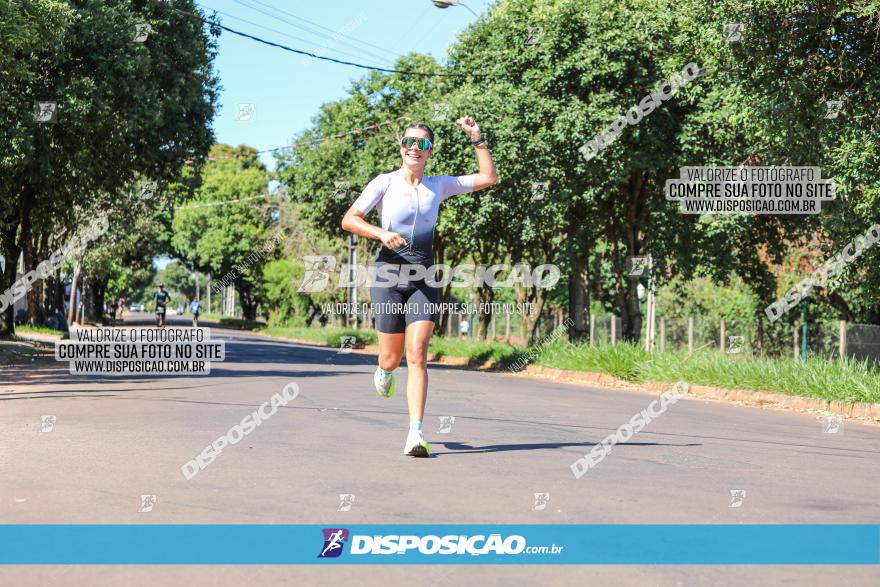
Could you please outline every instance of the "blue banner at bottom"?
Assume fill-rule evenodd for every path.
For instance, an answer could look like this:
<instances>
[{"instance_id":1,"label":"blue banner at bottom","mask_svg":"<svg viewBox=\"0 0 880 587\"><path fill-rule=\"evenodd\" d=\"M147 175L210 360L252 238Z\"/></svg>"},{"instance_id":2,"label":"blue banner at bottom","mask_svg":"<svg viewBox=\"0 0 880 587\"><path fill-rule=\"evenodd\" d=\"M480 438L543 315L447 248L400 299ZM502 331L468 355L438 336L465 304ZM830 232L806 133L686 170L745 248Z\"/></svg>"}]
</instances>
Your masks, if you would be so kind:
<instances>
[{"instance_id":1,"label":"blue banner at bottom","mask_svg":"<svg viewBox=\"0 0 880 587\"><path fill-rule=\"evenodd\" d=\"M380 525L153 525L0 525L0 564L720 564L880 564L880 525Z\"/></svg>"}]
</instances>

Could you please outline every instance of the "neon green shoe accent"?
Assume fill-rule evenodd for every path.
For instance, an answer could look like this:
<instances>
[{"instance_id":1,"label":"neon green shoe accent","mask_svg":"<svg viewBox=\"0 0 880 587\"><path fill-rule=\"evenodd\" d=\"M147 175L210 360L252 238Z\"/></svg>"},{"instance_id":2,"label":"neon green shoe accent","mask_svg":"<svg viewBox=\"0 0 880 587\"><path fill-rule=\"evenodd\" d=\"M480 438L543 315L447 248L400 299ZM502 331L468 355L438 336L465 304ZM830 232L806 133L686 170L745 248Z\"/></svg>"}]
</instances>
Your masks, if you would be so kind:
<instances>
[{"instance_id":1,"label":"neon green shoe accent","mask_svg":"<svg viewBox=\"0 0 880 587\"><path fill-rule=\"evenodd\" d=\"M412 445L408 448L405 446L403 453L404 455L408 456L425 458L430 457L430 446L422 437L421 441Z\"/></svg>"},{"instance_id":2,"label":"neon green shoe accent","mask_svg":"<svg viewBox=\"0 0 880 587\"><path fill-rule=\"evenodd\" d=\"M393 395L396 381L394 376L392 373L391 383L387 395L383 395L383 397L388 398L389 398Z\"/></svg>"},{"instance_id":3,"label":"neon green shoe accent","mask_svg":"<svg viewBox=\"0 0 880 587\"><path fill-rule=\"evenodd\" d=\"M382 386L380 383L379 376L382 369L378 368L374 376L374 385L378 395L385 398L389 398L393 395L395 384L395 378L393 373L389 373L391 378L389 387L386 393L382 391Z\"/></svg>"}]
</instances>

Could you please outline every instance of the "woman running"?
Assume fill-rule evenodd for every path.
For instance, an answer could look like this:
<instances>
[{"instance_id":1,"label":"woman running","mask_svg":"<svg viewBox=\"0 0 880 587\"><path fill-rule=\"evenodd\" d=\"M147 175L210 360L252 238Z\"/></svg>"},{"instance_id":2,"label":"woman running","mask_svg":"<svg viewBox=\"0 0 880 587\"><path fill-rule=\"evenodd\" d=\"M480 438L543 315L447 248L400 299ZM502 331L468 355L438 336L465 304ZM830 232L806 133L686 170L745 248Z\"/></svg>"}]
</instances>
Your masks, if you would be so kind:
<instances>
[{"instance_id":1,"label":"woman running","mask_svg":"<svg viewBox=\"0 0 880 587\"><path fill-rule=\"evenodd\" d=\"M485 189L498 181L493 161L475 119L463 116L455 122L470 138L475 149L479 170L476 174L461 176L424 176L424 169L432 153L434 132L424 124L410 124L400 142L401 167L395 171L379 175L370 182L345 215L341 223L343 230L382 241L376 263L376 278L371 288L371 301L374 307L380 350L374 381L377 392L384 397L390 397L394 390L394 371L402 359L405 342L408 372L407 395L410 425L403 454L418 457L429 457L430 449L423 435L422 424L427 394L427 349L435 326L439 289L425 283L425 279L413 279L411 269L415 264L427 268L434 264L433 235L440 203L450 196ZM376 206L382 227L369 224L364 218Z\"/></svg>"}]
</instances>

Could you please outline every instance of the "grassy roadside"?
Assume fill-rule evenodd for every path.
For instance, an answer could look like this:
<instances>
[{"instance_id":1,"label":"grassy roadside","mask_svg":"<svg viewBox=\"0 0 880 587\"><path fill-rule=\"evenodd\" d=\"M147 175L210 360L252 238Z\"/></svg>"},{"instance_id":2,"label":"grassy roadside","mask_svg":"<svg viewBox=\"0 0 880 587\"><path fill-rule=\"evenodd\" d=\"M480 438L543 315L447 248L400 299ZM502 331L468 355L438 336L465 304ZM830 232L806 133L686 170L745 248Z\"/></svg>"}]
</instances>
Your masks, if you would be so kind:
<instances>
[{"instance_id":1,"label":"grassy roadside","mask_svg":"<svg viewBox=\"0 0 880 587\"><path fill-rule=\"evenodd\" d=\"M265 334L278 337L313 341L335 347L339 347L342 335L355 336L357 346L360 346L377 343L377 337L375 331L359 330L335 327L316 328L300 327L268 327L261 330Z\"/></svg>"},{"instance_id":2,"label":"grassy roadside","mask_svg":"<svg viewBox=\"0 0 880 587\"><path fill-rule=\"evenodd\" d=\"M262 322L248 320L213 314L204 313L200 315L200 321L208 321L218 323L225 327L243 330L252 330L259 329L261 330L266 328L266 324ZM182 316L187 317L191 320L192 314L183 314Z\"/></svg>"},{"instance_id":3,"label":"grassy roadside","mask_svg":"<svg viewBox=\"0 0 880 587\"><path fill-rule=\"evenodd\" d=\"M610 374L632 382L673 382L681 380L698 385L772 392L853 403L857 402L880 403L880 373L866 363L848 359L844 364L818 357L812 357L803 362L779 358L740 357L711 351L697 353L690 357L682 351L648 353L638 346L631 344L603 345L567 345L559 343L545 348L535 360L535 364L564 370L601 372Z\"/></svg>"},{"instance_id":4,"label":"grassy roadside","mask_svg":"<svg viewBox=\"0 0 880 587\"><path fill-rule=\"evenodd\" d=\"M515 368L522 362L561 370L604 373L635 383L687 381L691 384L771 392L852 403L859 402L880 403L880 372L866 363L850 360L844 363L813 357L802 363L787 359L759 358L725 354L710 351L697 353L689 357L686 352L675 351L647 353L638 345L626 343L590 346L557 341L550 345L529 348L502 343L434 337L430 343L429 352L442 356L465 358L475 362L494 360L502 367ZM353 335L361 344L376 344L376 332L341 328L274 328L262 329L268 335L306 340L338 347L341 335Z\"/></svg>"},{"instance_id":5,"label":"grassy roadside","mask_svg":"<svg viewBox=\"0 0 880 587\"><path fill-rule=\"evenodd\" d=\"M16 335L25 334L40 334L59 335L63 335L64 331L55 330L51 328L40 326L19 325L15 327Z\"/></svg>"}]
</instances>

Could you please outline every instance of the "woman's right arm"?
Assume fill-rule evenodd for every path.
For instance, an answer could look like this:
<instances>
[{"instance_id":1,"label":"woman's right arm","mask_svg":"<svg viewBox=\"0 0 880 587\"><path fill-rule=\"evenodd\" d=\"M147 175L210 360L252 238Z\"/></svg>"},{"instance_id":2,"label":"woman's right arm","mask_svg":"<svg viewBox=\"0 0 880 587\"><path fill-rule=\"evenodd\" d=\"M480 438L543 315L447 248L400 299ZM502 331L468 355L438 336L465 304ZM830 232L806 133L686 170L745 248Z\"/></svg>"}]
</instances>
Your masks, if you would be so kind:
<instances>
[{"instance_id":1,"label":"woman's right arm","mask_svg":"<svg viewBox=\"0 0 880 587\"><path fill-rule=\"evenodd\" d=\"M375 177L365 188L362 193L355 201L343 217L341 224L342 229L360 236L379 240L389 249L405 246L407 242L399 234L385 230L378 226L372 225L365 220L365 216L382 200L390 183L387 174Z\"/></svg>"},{"instance_id":2,"label":"woman's right arm","mask_svg":"<svg viewBox=\"0 0 880 587\"><path fill-rule=\"evenodd\" d=\"M346 213L342 219L341 226L343 230L350 232L359 236L380 240L387 248L392 249L404 246L407 244L404 238L397 233L391 232L369 223L365 219L365 212L359 210L352 206Z\"/></svg>"}]
</instances>

